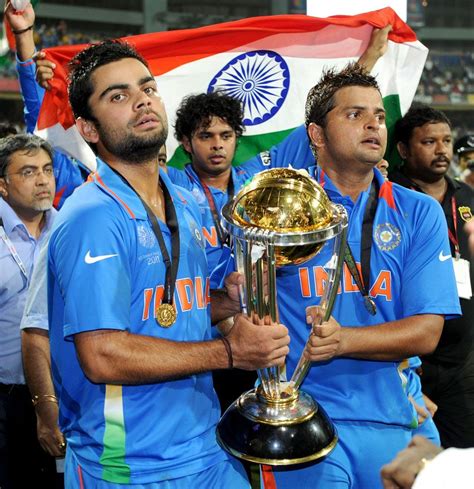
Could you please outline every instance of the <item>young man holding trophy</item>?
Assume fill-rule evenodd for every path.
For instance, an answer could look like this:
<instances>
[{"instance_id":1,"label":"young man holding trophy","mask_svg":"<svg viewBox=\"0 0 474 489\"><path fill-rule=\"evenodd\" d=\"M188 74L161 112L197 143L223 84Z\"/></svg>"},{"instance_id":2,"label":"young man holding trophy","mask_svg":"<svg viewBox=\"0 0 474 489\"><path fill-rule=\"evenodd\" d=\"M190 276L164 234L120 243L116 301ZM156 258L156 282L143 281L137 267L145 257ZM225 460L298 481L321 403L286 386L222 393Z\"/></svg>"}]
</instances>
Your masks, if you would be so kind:
<instances>
[{"instance_id":1,"label":"young man holding trophy","mask_svg":"<svg viewBox=\"0 0 474 489\"><path fill-rule=\"evenodd\" d=\"M333 260L325 245L312 259L301 263L296 262L275 270L279 321L289 327L291 340L290 352L286 361L288 376L297 368L289 383L274 399L257 388L255 401L244 395L237 403L237 409L246 417L259 421L258 429L263 430L270 424L279 425L274 412L283 412L284 396L293 397L299 386L322 406L334 423L339 440L336 445L329 432L328 444L319 454L303 457L275 459L275 442L268 444L270 452L267 463L264 456L241 456L276 466L262 470L265 488L373 489L381 487L380 468L406 446L416 425L416 413L407 396L403 359L432 352L439 340L445 318L460 314L452 263L443 257L450 256L445 220L437 203L431 199L388 182L374 168L385 152L387 137L384 108L376 80L357 65L350 65L340 72L328 71L309 93L306 108L306 128L319 165L308 172L324 189L331 202L343 207L348 216L347 247L341 248L345 264L341 269L342 278L330 318L320 306ZM222 444L233 451L224 418L219 429ZM288 415L285 431L293 431L295 420ZM300 436L295 432L294 439L287 439L288 447ZM320 463L309 463L326 454ZM302 425L308 420L302 415L300 420ZM242 218L251 213L245 208ZM293 206L287 212L297 214ZM247 281L246 286L252 288L252 281ZM301 236L309 233L303 228Z\"/></svg>"},{"instance_id":2,"label":"young man holding trophy","mask_svg":"<svg viewBox=\"0 0 474 489\"><path fill-rule=\"evenodd\" d=\"M235 367L252 369L282 364L288 350L289 338L285 327L261 329L241 314L225 340L210 340L210 308L215 320L235 313L239 306L236 290L237 282L209 297L209 283L199 209L188 192L173 185L157 163L158 153L167 136L167 117L156 83L143 58L126 43L107 41L84 49L72 60L69 91L71 105L80 131L86 141L97 146L98 169L89 182L74 193L61 211L50 240L48 270L50 328L52 371L60 408L59 423L67 441L65 477L66 487L176 487L210 487L247 488L248 482L241 466L217 447L215 429L220 410L209 370Z\"/></svg>"}]
</instances>

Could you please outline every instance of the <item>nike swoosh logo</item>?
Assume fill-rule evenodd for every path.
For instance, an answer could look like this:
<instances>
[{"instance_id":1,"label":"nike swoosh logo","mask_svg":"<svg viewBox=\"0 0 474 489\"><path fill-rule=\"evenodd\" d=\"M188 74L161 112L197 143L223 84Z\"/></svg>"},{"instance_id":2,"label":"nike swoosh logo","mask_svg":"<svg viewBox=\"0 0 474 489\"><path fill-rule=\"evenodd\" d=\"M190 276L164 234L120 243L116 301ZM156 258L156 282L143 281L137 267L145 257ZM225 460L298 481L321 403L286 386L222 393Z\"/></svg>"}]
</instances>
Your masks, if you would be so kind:
<instances>
[{"instance_id":1,"label":"nike swoosh logo","mask_svg":"<svg viewBox=\"0 0 474 489\"><path fill-rule=\"evenodd\" d=\"M117 254L101 255L95 256L91 256L90 251L89 249L84 259L85 263L88 264L92 264L114 257L119 255Z\"/></svg>"},{"instance_id":2,"label":"nike swoosh logo","mask_svg":"<svg viewBox=\"0 0 474 489\"><path fill-rule=\"evenodd\" d=\"M441 251L439 255L439 261L443 262L451 258L453 257L450 255L443 255L443 251Z\"/></svg>"}]
</instances>

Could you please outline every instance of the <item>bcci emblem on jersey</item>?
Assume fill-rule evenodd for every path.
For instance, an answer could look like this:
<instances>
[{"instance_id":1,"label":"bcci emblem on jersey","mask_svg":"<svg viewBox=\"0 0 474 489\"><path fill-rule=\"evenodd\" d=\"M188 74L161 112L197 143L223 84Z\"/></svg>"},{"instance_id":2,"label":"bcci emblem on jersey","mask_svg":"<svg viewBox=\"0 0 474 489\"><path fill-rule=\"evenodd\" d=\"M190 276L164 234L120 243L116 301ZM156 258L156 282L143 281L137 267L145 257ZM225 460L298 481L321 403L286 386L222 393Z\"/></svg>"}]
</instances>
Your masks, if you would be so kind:
<instances>
[{"instance_id":1,"label":"bcci emblem on jersey","mask_svg":"<svg viewBox=\"0 0 474 489\"><path fill-rule=\"evenodd\" d=\"M198 227L196 222L192 219L187 218L188 225L192 235L193 236L195 241L199 246L201 249L205 249L205 245L203 237Z\"/></svg>"},{"instance_id":2,"label":"bcci emblem on jersey","mask_svg":"<svg viewBox=\"0 0 474 489\"><path fill-rule=\"evenodd\" d=\"M374 237L376 243L380 250L385 251L390 251L397 247L400 243L401 239L401 235L400 231L397 227L390 223L384 223L376 226Z\"/></svg>"}]
</instances>

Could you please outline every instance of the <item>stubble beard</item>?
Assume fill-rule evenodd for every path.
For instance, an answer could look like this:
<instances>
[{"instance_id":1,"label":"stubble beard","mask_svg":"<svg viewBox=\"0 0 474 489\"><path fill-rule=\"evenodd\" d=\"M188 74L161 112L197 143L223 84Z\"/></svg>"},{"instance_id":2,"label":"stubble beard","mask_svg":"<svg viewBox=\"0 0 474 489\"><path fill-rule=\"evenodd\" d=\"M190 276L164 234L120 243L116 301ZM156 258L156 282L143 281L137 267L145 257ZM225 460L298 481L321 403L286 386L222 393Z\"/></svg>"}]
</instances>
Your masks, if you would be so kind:
<instances>
[{"instance_id":1,"label":"stubble beard","mask_svg":"<svg viewBox=\"0 0 474 489\"><path fill-rule=\"evenodd\" d=\"M47 201L49 202L38 202L32 205L32 209L36 211L41 212L47 211L51 209L53 205L52 201Z\"/></svg>"},{"instance_id":2,"label":"stubble beard","mask_svg":"<svg viewBox=\"0 0 474 489\"><path fill-rule=\"evenodd\" d=\"M131 164L141 164L157 158L160 149L166 141L168 133L168 128L164 126L162 120L162 129L157 133L153 133L149 135L144 135L140 137L129 133L125 137L121 137L115 133L106 133L100 126L98 129L102 144L110 153Z\"/></svg>"}]
</instances>

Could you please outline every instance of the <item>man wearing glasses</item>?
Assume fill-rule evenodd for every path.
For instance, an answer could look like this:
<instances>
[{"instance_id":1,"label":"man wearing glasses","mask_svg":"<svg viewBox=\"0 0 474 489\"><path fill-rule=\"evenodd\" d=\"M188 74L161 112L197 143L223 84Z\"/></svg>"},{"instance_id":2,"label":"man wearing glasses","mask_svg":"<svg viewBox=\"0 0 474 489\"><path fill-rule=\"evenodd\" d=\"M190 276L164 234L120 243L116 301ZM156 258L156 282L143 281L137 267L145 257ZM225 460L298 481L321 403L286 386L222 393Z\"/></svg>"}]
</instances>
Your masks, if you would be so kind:
<instances>
[{"instance_id":1,"label":"man wearing glasses","mask_svg":"<svg viewBox=\"0 0 474 489\"><path fill-rule=\"evenodd\" d=\"M46 402L54 401L54 392L28 394L21 359L20 325L31 276L40 248L47 239L56 212L52 207L55 190L55 180L52 159L52 149L47 142L36 136L21 134L0 139L0 338L0 488L32 487L32 481L39 487L54 487L55 466L54 459L43 452L37 440L35 409L41 409Z\"/></svg>"}]
</instances>

